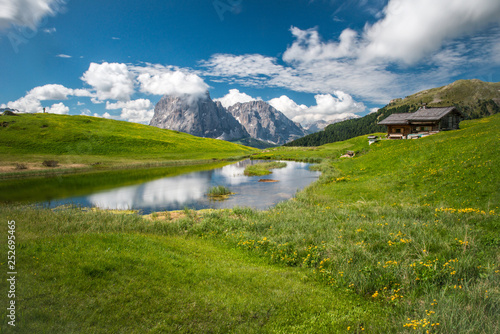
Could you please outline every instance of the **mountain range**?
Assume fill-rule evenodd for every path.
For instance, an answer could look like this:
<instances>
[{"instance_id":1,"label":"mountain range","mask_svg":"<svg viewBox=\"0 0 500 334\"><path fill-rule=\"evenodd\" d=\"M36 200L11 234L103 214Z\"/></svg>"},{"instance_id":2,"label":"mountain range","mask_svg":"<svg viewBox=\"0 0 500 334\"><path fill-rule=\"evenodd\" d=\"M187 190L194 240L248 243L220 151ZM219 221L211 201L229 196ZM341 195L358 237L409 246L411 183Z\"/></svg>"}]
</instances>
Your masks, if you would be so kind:
<instances>
[{"instance_id":1,"label":"mountain range","mask_svg":"<svg viewBox=\"0 0 500 334\"><path fill-rule=\"evenodd\" d=\"M219 101L213 101L207 91L203 96L199 97L186 95L180 96L164 95L155 106L154 115L150 122L151 126L184 132L201 137L223 139L223 140L239 142L256 147L265 147L282 145L307 134L306 130L289 119L282 113L264 101L254 101L236 104L227 108L223 107Z\"/></svg>"}]
</instances>

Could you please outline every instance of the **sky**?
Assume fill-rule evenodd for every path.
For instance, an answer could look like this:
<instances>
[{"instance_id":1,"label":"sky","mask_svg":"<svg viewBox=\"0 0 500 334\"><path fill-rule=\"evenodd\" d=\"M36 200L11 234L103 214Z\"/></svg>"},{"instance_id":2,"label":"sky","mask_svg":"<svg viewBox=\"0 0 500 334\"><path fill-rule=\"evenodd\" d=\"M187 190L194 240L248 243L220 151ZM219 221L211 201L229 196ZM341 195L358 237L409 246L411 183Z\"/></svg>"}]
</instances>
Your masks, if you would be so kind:
<instances>
[{"instance_id":1,"label":"sky","mask_svg":"<svg viewBox=\"0 0 500 334\"><path fill-rule=\"evenodd\" d=\"M306 125L318 120L332 121L348 117L361 117L386 105L391 99L404 97L425 89L446 85L458 79L478 79L491 82L500 82L500 0L266 0L119 0L0 0L0 107L7 107L30 113L45 111L60 114L95 116L148 124L153 115L155 105L164 94L201 96L207 92L226 107L238 102L263 99L293 120Z\"/></svg>"}]
</instances>

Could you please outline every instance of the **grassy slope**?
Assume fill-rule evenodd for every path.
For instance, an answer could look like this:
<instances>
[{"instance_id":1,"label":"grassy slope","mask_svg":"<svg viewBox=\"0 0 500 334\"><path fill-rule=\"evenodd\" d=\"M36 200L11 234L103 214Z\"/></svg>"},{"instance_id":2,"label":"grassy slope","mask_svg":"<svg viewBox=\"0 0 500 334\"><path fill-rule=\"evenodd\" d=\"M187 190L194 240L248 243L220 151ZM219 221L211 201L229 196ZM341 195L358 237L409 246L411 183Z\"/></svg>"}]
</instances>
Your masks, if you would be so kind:
<instances>
[{"instance_id":1,"label":"grassy slope","mask_svg":"<svg viewBox=\"0 0 500 334\"><path fill-rule=\"evenodd\" d=\"M255 150L250 148L220 140L201 138L182 133L139 124L84 116L76 116L45 114L23 114L19 116L1 116L0 121L3 125L0 129L0 156L3 163L40 161L51 158L68 163L90 163L111 161L116 162L125 161L157 161L166 160L227 158L233 156L247 154Z\"/></svg>"},{"instance_id":2,"label":"grassy slope","mask_svg":"<svg viewBox=\"0 0 500 334\"><path fill-rule=\"evenodd\" d=\"M186 222L149 222L136 215L115 215L105 212L83 212L77 209L57 211L2 207L0 213L2 220L16 219L17 269L19 273L16 287L17 317L16 333L214 333L223 332L246 333L305 333L336 332L344 330L349 326L363 326L369 329L380 327L384 314L381 307L364 303L362 299L351 294L333 291L318 283L308 272L273 266L242 252L202 238L183 236ZM6 270L2 270L1 291L7 291L5 275ZM2 332L9 329L4 316L0 326ZM1 235L6 236L6 223L0 226ZM5 310L7 300L3 298L0 304ZM5 269L5 261L0 267Z\"/></svg>"},{"instance_id":3,"label":"grassy slope","mask_svg":"<svg viewBox=\"0 0 500 334\"><path fill-rule=\"evenodd\" d=\"M461 104L466 105L473 105L479 100L483 100L496 99L500 98L499 89L500 91L500 82L485 82L475 79L470 80L459 80L445 86L429 89L413 94L391 104L390 105L395 107L407 104L412 104L421 105L422 102L436 107L453 105L460 101Z\"/></svg>"},{"instance_id":4,"label":"grassy slope","mask_svg":"<svg viewBox=\"0 0 500 334\"><path fill-rule=\"evenodd\" d=\"M378 332L400 332L485 333L494 333L500 331L500 262L500 215L500 153L499 138L500 114L492 117L461 123L461 130L447 132L417 140L383 141L371 147L371 151L351 159L324 160L321 167L324 172L319 182L298 195L296 200L283 203L268 212L240 209L227 213L215 213L201 224L193 222L192 233L213 233L219 238L225 238L236 247L247 249L276 262L292 266L312 267L327 284L354 291L368 299L395 306L390 320ZM353 148L362 137L339 143L327 145L306 152L315 156L331 155L332 145ZM295 147L278 151L281 158L294 157L298 151Z\"/></svg>"},{"instance_id":5,"label":"grassy slope","mask_svg":"<svg viewBox=\"0 0 500 334\"><path fill-rule=\"evenodd\" d=\"M499 220L500 158L499 135L500 115L461 123L461 129L416 140L382 141L368 148L366 136L311 149L281 148L262 153L269 158L322 160L323 175L318 182L296 197L267 212L241 208L210 212L201 218L193 216L174 222L146 222L137 217L98 213L56 212L1 207L2 220L15 218L18 222L20 263L23 267L19 288L23 299L24 314L35 329L62 331L57 322L77 332L98 332L101 328L118 330L118 324L124 320L122 329L137 332L147 329L186 331L212 331L309 332L343 332L348 328L361 333L362 327L373 333L494 333L500 331L500 255ZM284 271L291 281L280 280L282 269L257 265L263 263L243 256L238 249L260 256L264 261L311 270ZM307 280L302 287L291 288L303 274L309 274L324 282L323 287ZM360 152L353 159L337 159L346 149ZM234 278L235 267L252 268L243 270L240 282ZM126 307L111 310L108 300ZM172 277L165 281L161 274L169 269ZM234 247L231 251L219 245L221 241ZM166 304L158 304L156 296L163 296ZM169 281L180 284L169 290ZM69 262L82 264L72 270ZM366 300L353 298L353 292ZM66 316L55 319L53 313ZM223 256L210 255L221 251ZM188 298L179 301L179 294ZM165 248L170 256L162 255Z\"/></svg>"}]
</instances>

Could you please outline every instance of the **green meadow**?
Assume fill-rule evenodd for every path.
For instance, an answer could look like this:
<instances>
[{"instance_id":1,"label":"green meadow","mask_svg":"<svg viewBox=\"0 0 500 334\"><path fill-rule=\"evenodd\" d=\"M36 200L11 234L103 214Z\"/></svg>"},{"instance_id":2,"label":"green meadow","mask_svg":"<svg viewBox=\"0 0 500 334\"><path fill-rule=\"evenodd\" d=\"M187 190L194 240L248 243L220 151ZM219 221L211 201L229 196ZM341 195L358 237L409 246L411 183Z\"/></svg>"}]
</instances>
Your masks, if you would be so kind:
<instances>
[{"instance_id":1,"label":"green meadow","mask_svg":"<svg viewBox=\"0 0 500 334\"><path fill-rule=\"evenodd\" d=\"M15 172L16 163L28 166L27 173L42 166L44 160L57 160L62 168L83 168L90 169L110 167L120 168L126 165L136 165L143 166L149 163L173 161L225 159L244 156L257 150L220 140L201 138L183 133L140 124L92 117L48 114L23 114L16 116L0 116L0 167L9 168L7 172Z\"/></svg>"},{"instance_id":2,"label":"green meadow","mask_svg":"<svg viewBox=\"0 0 500 334\"><path fill-rule=\"evenodd\" d=\"M251 157L262 159L312 161L322 173L320 179L295 197L267 211L239 208L198 212L186 210L183 218L173 219L168 215L157 215L151 220L136 214L84 211L77 208L39 209L25 205L1 205L0 215L3 221L15 220L19 275L18 286L18 333L178 332L183 333L467 333L500 333L500 131L500 114L486 118L461 122L460 130L445 132L416 140L381 141L369 146L366 136L312 148L284 147L263 150ZM339 158L348 150L356 152L354 158ZM6 279L1 278L0 291L7 291ZM1 234L6 235L8 226L5 222L0 227ZM4 317L1 330L10 330ZM7 251L6 238L2 238L2 248ZM0 260L3 276L6 263Z\"/></svg>"}]
</instances>

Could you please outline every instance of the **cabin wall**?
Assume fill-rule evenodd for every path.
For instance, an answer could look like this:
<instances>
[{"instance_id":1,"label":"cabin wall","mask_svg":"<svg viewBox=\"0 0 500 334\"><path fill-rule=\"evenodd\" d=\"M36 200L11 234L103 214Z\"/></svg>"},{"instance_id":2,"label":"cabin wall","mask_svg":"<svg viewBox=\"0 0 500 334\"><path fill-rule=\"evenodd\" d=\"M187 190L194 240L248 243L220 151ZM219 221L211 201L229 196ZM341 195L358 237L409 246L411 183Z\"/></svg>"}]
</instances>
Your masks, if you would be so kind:
<instances>
[{"instance_id":1,"label":"cabin wall","mask_svg":"<svg viewBox=\"0 0 500 334\"><path fill-rule=\"evenodd\" d=\"M459 129L459 124L461 120L461 118L459 114L455 113L450 113L450 114L442 118L440 124L440 129L443 130L452 130Z\"/></svg>"},{"instance_id":2,"label":"cabin wall","mask_svg":"<svg viewBox=\"0 0 500 334\"><path fill-rule=\"evenodd\" d=\"M393 134L401 134L405 136L406 136L411 133L412 129L410 125L388 125L388 135Z\"/></svg>"}]
</instances>

